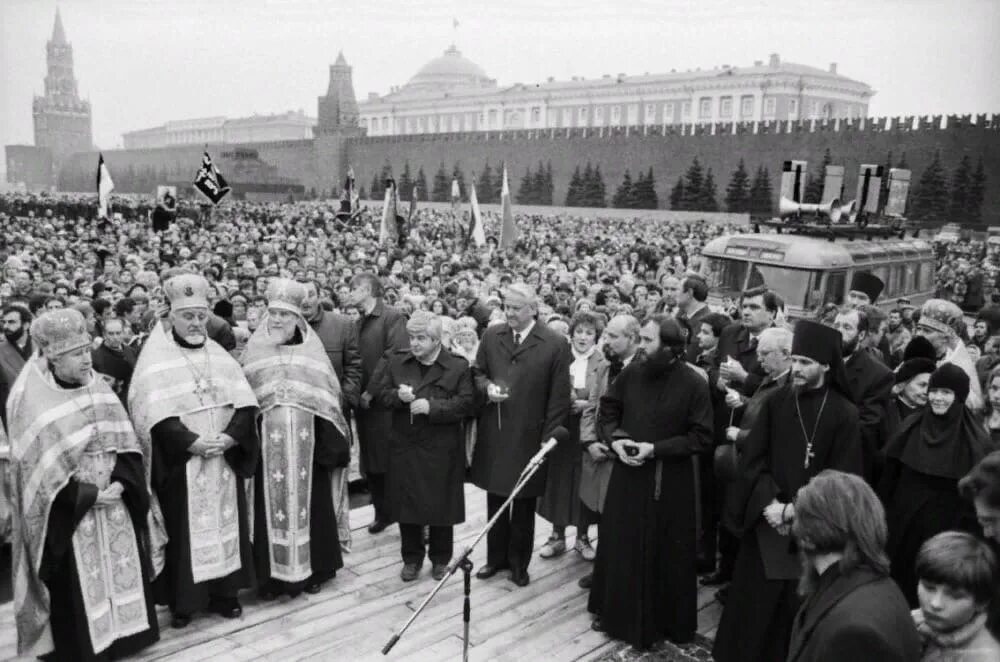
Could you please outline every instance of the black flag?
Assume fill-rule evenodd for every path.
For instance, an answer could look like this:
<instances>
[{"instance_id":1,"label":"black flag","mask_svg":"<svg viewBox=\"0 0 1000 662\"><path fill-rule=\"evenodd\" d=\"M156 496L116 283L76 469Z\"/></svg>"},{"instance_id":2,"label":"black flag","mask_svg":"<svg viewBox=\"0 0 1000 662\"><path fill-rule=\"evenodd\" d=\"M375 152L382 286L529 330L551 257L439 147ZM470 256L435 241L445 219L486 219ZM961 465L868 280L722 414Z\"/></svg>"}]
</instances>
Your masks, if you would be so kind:
<instances>
[{"instance_id":1,"label":"black flag","mask_svg":"<svg viewBox=\"0 0 1000 662\"><path fill-rule=\"evenodd\" d=\"M207 151L205 151L203 157L202 165L198 172L194 181L194 186L211 201L216 206L231 190L218 168L214 166Z\"/></svg>"}]
</instances>

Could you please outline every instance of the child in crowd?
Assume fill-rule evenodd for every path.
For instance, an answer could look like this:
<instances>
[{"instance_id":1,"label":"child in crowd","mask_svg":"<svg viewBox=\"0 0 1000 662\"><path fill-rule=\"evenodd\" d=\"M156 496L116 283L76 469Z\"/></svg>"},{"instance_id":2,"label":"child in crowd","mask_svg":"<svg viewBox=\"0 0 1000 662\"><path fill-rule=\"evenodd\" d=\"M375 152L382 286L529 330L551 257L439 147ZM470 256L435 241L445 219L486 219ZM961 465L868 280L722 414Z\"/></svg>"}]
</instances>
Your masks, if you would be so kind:
<instances>
[{"instance_id":1,"label":"child in crowd","mask_svg":"<svg viewBox=\"0 0 1000 662\"><path fill-rule=\"evenodd\" d=\"M916 570L920 608L912 612L922 643L921 662L995 662L1000 659L1000 645L986 628L987 612L997 590L997 559L988 544L965 532L947 531L932 537L922 545L916 560Z\"/></svg>"}]
</instances>

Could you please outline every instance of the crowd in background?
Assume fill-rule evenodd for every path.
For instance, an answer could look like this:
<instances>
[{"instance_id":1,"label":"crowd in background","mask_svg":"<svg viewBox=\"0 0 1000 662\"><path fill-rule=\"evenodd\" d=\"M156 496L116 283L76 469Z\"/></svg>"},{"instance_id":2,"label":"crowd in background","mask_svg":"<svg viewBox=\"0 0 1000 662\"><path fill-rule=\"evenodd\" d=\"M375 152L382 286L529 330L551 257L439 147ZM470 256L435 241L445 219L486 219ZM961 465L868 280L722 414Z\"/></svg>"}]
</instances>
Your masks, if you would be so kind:
<instances>
[{"instance_id":1,"label":"crowd in background","mask_svg":"<svg viewBox=\"0 0 1000 662\"><path fill-rule=\"evenodd\" d=\"M1000 524L995 448L1000 437L1000 304L987 302L998 253L970 245L940 248L939 300L884 312L874 306L882 284L853 282L848 300L789 331L780 296L764 288L748 292L719 312L706 307L707 285L699 275L702 247L715 236L744 229L731 225L552 215L517 215L520 237L515 251L497 248L498 218L487 213L487 247L469 247L467 220L449 210L418 209L399 248L379 245L377 209L346 219L329 203L231 203L210 211L182 206L176 222L156 233L149 226L150 201L119 197L107 219L92 219L85 199L11 194L0 197L0 247L4 342L0 344L0 387L8 388L32 350L29 321L47 310L71 307L82 313L94 338L94 366L124 400L138 352L166 311L165 275L181 270L208 280L208 336L238 358L268 309L267 282L276 276L315 286L322 308L355 319L360 329L382 303L411 319L435 318L409 333L437 334L443 348L470 363L482 401L478 404L479 442L516 421L500 421L502 395L491 359L509 329L517 348L536 325L569 342L550 351L551 365L568 370L573 394L565 415L576 443L567 459L555 460L525 513L510 515L511 556L479 569L482 580L509 566L514 584L527 585L527 558L515 557L517 518L534 521L534 508L554 526L541 558L567 553L566 528L577 528L574 550L596 567L587 579L595 628L644 648L663 637L689 644L696 624L695 579L676 555L692 562L705 585L733 585L718 595L726 605L714 652L717 659L919 659L941 659L957 650L1000 651L985 625L998 580L995 555L980 537L996 537ZM780 468L789 458L777 449L792 420L801 428L806 471ZM615 468L602 493L587 507L581 474L610 459ZM368 397L398 407L385 359ZM471 464L472 480L486 491L497 469L482 450ZM858 602L829 613L820 603L840 591ZM599 519L609 537L595 554L587 530ZM768 564L771 529L779 535L778 569ZM649 380L670 388L671 398L657 402ZM620 524L641 503L639 529ZM637 433L660 417L667 432ZM971 331L960 305L977 309ZM616 593L614 587L632 581L637 592ZM815 401L798 402L803 388L816 392ZM648 580L658 600L639 595ZM743 486L748 490L737 507L730 502ZM697 539L678 543L690 525ZM634 601L639 615L634 623L626 613ZM828 628L804 629L809 617ZM393 522L376 520L374 534ZM378 280L359 284L359 273ZM726 478L725 463L739 468ZM801 564L789 541L803 551Z\"/></svg>"}]
</instances>

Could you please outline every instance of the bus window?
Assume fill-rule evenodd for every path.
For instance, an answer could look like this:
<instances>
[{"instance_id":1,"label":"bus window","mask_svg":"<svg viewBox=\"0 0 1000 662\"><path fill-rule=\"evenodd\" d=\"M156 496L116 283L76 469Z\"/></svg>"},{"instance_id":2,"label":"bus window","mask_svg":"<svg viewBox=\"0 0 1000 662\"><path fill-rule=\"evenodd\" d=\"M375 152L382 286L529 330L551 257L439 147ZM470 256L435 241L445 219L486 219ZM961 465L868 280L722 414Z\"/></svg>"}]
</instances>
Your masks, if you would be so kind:
<instances>
[{"instance_id":1,"label":"bus window","mask_svg":"<svg viewBox=\"0 0 1000 662\"><path fill-rule=\"evenodd\" d=\"M920 263L919 271L918 290L921 291L928 291L934 289L935 263L928 261Z\"/></svg>"},{"instance_id":2,"label":"bus window","mask_svg":"<svg viewBox=\"0 0 1000 662\"><path fill-rule=\"evenodd\" d=\"M809 296L811 289L811 277L815 272L802 269L797 269L757 263L752 266L747 287L749 289L763 285L777 293L784 299L786 304L797 307L808 307L810 303Z\"/></svg>"},{"instance_id":3,"label":"bus window","mask_svg":"<svg viewBox=\"0 0 1000 662\"><path fill-rule=\"evenodd\" d=\"M882 281L884 293L888 296L890 287L890 271L888 266L879 266L871 269L871 273Z\"/></svg>"},{"instance_id":4,"label":"bus window","mask_svg":"<svg viewBox=\"0 0 1000 662\"><path fill-rule=\"evenodd\" d=\"M898 296L904 294L906 291L905 276L906 270L904 264L897 264L892 267L892 286L890 290L887 294L893 296Z\"/></svg>"},{"instance_id":5,"label":"bus window","mask_svg":"<svg viewBox=\"0 0 1000 662\"><path fill-rule=\"evenodd\" d=\"M916 285L917 275L917 264L913 262L907 262L905 266L906 277L905 278L905 293L908 294L915 292L917 289Z\"/></svg>"},{"instance_id":6,"label":"bus window","mask_svg":"<svg viewBox=\"0 0 1000 662\"><path fill-rule=\"evenodd\" d=\"M843 304L846 284L846 273L841 271L839 272L831 272L827 274L825 292L823 303L832 303L838 305Z\"/></svg>"},{"instance_id":7,"label":"bus window","mask_svg":"<svg viewBox=\"0 0 1000 662\"><path fill-rule=\"evenodd\" d=\"M711 291L723 297L730 296L738 296L744 289L744 285L749 267L749 263L743 260L724 258L707 258L702 272Z\"/></svg>"}]
</instances>

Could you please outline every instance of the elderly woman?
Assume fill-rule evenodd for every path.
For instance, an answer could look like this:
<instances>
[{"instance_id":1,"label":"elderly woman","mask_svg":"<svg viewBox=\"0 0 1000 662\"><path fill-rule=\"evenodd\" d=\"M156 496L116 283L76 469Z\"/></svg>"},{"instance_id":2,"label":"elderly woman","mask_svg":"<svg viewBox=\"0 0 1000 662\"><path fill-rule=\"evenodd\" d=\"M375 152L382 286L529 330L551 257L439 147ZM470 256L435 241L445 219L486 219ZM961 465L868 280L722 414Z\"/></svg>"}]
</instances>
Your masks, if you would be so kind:
<instances>
[{"instance_id":1,"label":"elderly woman","mask_svg":"<svg viewBox=\"0 0 1000 662\"><path fill-rule=\"evenodd\" d=\"M891 404L887 409L887 424L890 437L908 417L923 410L927 403L927 385L931 374L936 370L936 356L933 347L925 338L917 336L907 346L903 355L903 360L895 370Z\"/></svg>"},{"instance_id":2,"label":"elderly woman","mask_svg":"<svg viewBox=\"0 0 1000 662\"><path fill-rule=\"evenodd\" d=\"M957 365L968 375L970 383L967 398L967 405L974 411L982 408L983 401L982 392L975 366L959 333L959 329L965 324L963 312L958 306L951 302L940 299L929 299L921 307L919 320L916 324L914 335L926 337L933 347L939 364L947 362Z\"/></svg>"},{"instance_id":3,"label":"elderly woman","mask_svg":"<svg viewBox=\"0 0 1000 662\"><path fill-rule=\"evenodd\" d=\"M550 456L545 493L538 502L538 513L553 524L552 534L540 551L541 558L554 558L566 552L565 527L571 524L576 525L576 539L574 548L585 560L593 560L595 553L589 541L588 528L597 518L582 503L579 496L582 459L580 448L580 428L581 416L595 385L592 381L597 373L597 366L605 360L602 353L597 350L597 341L604 329L603 318L591 313L577 313L571 321L569 329L572 357L570 372L572 388L572 407L567 427L571 436L571 442L558 446Z\"/></svg>"},{"instance_id":4,"label":"elderly woman","mask_svg":"<svg viewBox=\"0 0 1000 662\"><path fill-rule=\"evenodd\" d=\"M795 501L795 514L792 532L799 549L803 567L798 589L804 600L795 620L787 660L791 662L830 660L878 660L882 662L906 662L919 659L920 642L904 598L889 577L889 562L884 551L887 533L884 511L876 495L863 479L853 474L827 470L820 473L798 492Z\"/></svg>"},{"instance_id":5,"label":"elderly woman","mask_svg":"<svg viewBox=\"0 0 1000 662\"><path fill-rule=\"evenodd\" d=\"M973 509L959 497L957 484L992 448L992 443L979 422L965 404L969 389L969 378L960 367L946 362L931 375L928 386L928 407L919 415L909 416L886 446L886 466L879 489L887 512L890 534L887 550L892 561L892 574L912 607L917 605L914 563L920 547L927 539L945 530L956 529L975 532L976 524Z\"/></svg>"}]
</instances>

